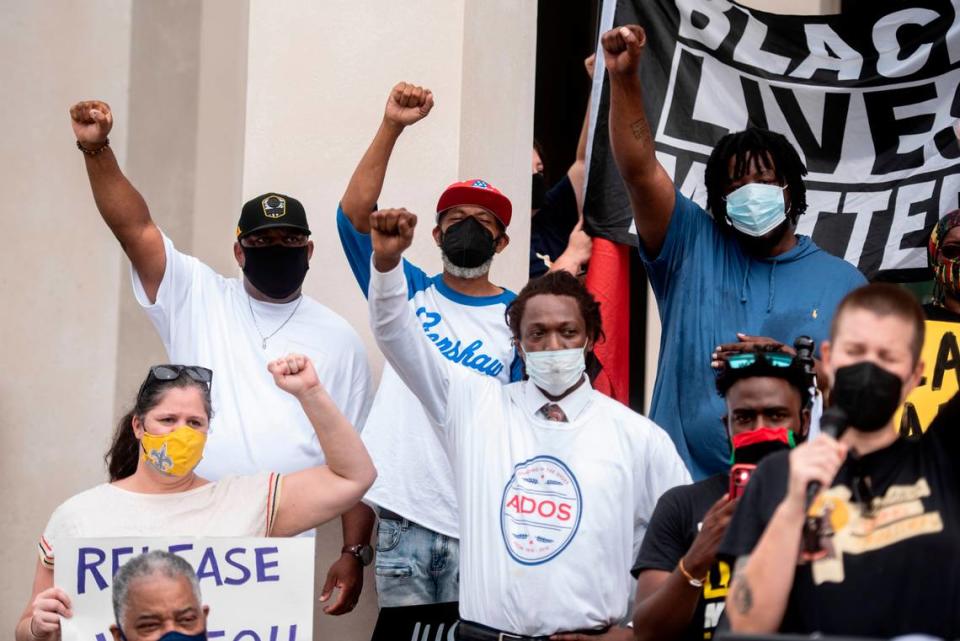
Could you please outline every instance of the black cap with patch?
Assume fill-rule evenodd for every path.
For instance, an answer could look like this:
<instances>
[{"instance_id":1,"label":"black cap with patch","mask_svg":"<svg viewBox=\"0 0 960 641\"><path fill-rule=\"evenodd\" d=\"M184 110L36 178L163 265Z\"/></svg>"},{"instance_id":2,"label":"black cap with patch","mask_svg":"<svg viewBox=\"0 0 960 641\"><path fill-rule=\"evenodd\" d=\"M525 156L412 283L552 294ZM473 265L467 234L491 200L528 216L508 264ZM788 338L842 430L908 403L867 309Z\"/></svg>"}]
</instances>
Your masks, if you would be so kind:
<instances>
[{"instance_id":1,"label":"black cap with patch","mask_svg":"<svg viewBox=\"0 0 960 641\"><path fill-rule=\"evenodd\" d=\"M310 235L306 214L303 205L296 199L279 193L266 193L252 199L243 205L236 232L236 237L240 238L253 232L276 227L287 227L296 229Z\"/></svg>"}]
</instances>

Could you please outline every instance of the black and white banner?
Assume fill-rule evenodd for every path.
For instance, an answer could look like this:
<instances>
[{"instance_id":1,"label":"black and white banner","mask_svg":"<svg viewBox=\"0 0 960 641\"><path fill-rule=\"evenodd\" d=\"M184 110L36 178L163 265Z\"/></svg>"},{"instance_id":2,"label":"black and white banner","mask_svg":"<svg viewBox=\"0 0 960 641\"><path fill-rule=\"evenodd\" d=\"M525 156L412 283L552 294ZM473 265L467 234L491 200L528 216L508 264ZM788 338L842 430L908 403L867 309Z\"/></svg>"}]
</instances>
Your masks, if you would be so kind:
<instances>
[{"instance_id":1,"label":"black and white banner","mask_svg":"<svg viewBox=\"0 0 960 641\"><path fill-rule=\"evenodd\" d=\"M705 207L704 164L719 137L754 125L781 132L796 146L807 167L808 211L800 220L798 232L811 236L823 248L853 263L871 279L910 281L927 278L926 239L939 216L960 206L960 147L957 140L960 114L960 17L957 4L944 0L874 0L857 3L857 9L837 16L783 16L754 11L726 0L605 0L606 26L639 23L648 35L640 71L646 112L655 136L658 158L683 193ZM608 147L609 96L598 73L586 214L592 233L621 243L636 244L629 203Z\"/></svg>"}]
</instances>

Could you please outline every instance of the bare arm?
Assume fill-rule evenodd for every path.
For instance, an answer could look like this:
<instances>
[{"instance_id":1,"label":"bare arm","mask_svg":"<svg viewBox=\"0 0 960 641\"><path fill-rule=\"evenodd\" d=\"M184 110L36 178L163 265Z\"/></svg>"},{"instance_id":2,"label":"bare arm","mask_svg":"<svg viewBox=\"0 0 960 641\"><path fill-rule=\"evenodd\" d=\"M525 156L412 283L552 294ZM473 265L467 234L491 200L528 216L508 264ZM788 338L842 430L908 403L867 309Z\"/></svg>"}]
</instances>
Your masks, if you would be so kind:
<instances>
[{"instance_id":1,"label":"bare arm","mask_svg":"<svg viewBox=\"0 0 960 641\"><path fill-rule=\"evenodd\" d=\"M725 609L733 631L762 634L775 632L779 629L792 588L805 518L806 488L811 481L817 481L824 487L830 486L846 455L847 447L822 433L816 440L799 446L791 452L789 457L790 475L787 494L778 506L762 535L750 555L737 560Z\"/></svg>"},{"instance_id":2,"label":"bare arm","mask_svg":"<svg viewBox=\"0 0 960 641\"><path fill-rule=\"evenodd\" d=\"M634 614L634 628L637 640L665 640L679 638L692 620L703 589L692 586L679 568L679 563L677 568L670 572L659 570L644 570L638 577L636 604ZM725 495L712 505L703 518L701 530L682 559L685 568L694 578L701 579L706 577L711 567L716 561L716 552L730 522L737 503Z\"/></svg>"},{"instance_id":3,"label":"bare arm","mask_svg":"<svg viewBox=\"0 0 960 641\"><path fill-rule=\"evenodd\" d=\"M617 166L627 188L638 233L650 255L658 254L663 244L675 203L674 183L655 157L654 140L643 109L642 94L638 71L645 35L641 27L632 25L614 29L604 34L601 39L605 58L605 65L610 77L610 107L609 130L611 148Z\"/></svg>"},{"instance_id":4,"label":"bare arm","mask_svg":"<svg viewBox=\"0 0 960 641\"><path fill-rule=\"evenodd\" d=\"M165 270L165 251L161 232L151 219L147 205L139 193L123 174L110 147L105 144L113 123L112 114L107 104L99 101L86 101L74 105L70 111L74 133L81 145L87 150L100 150L94 155L84 155L87 172L96 205L102 217L118 241L139 275L145 291L151 302L154 302Z\"/></svg>"},{"instance_id":5,"label":"bare arm","mask_svg":"<svg viewBox=\"0 0 960 641\"><path fill-rule=\"evenodd\" d=\"M359 435L342 414L320 383L310 360L303 355L290 355L270 363L269 368L278 386L297 397L313 427L326 457L327 464L285 475L272 534L278 536L294 535L314 527L354 507L375 480L376 471Z\"/></svg>"},{"instance_id":6,"label":"bare arm","mask_svg":"<svg viewBox=\"0 0 960 641\"><path fill-rule=\"evenodd\" d=\"M59 617L63 616L69 618L72 614L70 599L64 591L53 586L53 571L41 564L38 559L36 567L34 583L30 602L25 609L15 628L15 641L59 641L61 637Z\"/></svg>"},{"instance_id":7,"label":"bare arm","mask_svg":"<svg viewBox=\"0 0 960 641\"><path fill-rule=\"evenodd\" d=\"M383 120L373 140L352 175L341 201L341 208L356 230L365 234L370 233L369 216L380 197L389 160L397 140L405 127L422 119L430 112L434 104L433 95L428 89L402 82L392 89L386 106Z\"/></svg>"}]
</instances>

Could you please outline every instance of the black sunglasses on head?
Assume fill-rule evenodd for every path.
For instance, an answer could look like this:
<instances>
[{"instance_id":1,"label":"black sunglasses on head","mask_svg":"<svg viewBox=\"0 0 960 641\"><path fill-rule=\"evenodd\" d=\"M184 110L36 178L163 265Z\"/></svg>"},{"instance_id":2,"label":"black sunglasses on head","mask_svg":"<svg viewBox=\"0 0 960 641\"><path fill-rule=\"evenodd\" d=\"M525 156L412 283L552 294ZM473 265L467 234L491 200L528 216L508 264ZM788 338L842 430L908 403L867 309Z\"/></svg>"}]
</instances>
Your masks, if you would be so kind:
<instances>
[{"instance_id":1,"label":"black sunglasses on head","mask_svg":"<svg viewBox=\"0 0 960 641\"><path fill-rule=\"evenodd\" d=\"M170 364L154 365L149 370L148 375L138 392L137 399L139 403L144 392L151 384L157 381L170 381L175 380L182 375L186 375L195 381L205 384L208 390L211 388L213 371L210 369L199 366L190 366Z\"/></svg>"}]
</instances>

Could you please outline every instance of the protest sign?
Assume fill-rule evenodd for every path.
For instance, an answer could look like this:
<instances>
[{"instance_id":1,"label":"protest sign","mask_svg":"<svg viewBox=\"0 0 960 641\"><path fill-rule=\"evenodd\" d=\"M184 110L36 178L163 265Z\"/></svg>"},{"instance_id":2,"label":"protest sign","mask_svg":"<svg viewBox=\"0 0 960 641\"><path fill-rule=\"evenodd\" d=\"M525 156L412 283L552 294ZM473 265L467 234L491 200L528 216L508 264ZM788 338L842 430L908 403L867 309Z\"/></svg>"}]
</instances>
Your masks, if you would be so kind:
<instances>
[{"instance_id":1,"label":"protest sign","mask_svg":"<svg viewBox=\"0 0 960 641\"><path fill-rule=\"evenodd\" d=\"M311 641L313 620L314 562L314 540L307 538L218 538L165 537L161 538L113 538L65 539L57 545L54 583L67 592L73 604L73 618L62 620L62 641L111 641L110 626L115 622L111 597L112 578L122 565L143 552L160 549L176 553L191 563L198 576L203 604L210 607L207 637L210 641Z\"/></svg>"},{"instance_id":2,"label":"protest sign","mask_svg":"<svg viewBox=\"0 0 960 641\"><path fill-rule=\"evenodd\" d=\"M920 356L925 364L924 375L895 417L894 425L898 427L900 434L906 437L916 437L925 431L937 413L941 405L947 402L960 389L960 347L957 342L960 331L960 323L927 320L926 324L924 345Z\"/></svg>"}]
</instances>

